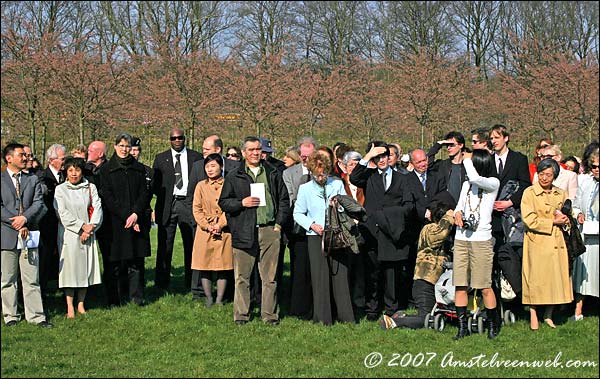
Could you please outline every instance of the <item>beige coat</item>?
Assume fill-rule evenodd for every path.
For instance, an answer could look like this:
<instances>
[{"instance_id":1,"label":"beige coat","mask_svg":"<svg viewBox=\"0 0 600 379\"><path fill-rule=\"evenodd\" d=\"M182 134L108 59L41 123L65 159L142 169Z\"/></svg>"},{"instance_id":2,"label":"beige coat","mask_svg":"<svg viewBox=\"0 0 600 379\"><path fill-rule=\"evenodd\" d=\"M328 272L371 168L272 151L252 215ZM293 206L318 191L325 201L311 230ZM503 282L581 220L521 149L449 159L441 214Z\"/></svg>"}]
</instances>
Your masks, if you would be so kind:
<instances>
[{"instance_id":1,"label":"beige coat","mask_svg":"<svg viewBox=\"0 0 600 379\"><path fill-rule=\"evenodd\" d=\"M227 228L227 221L225 215L217 204L221 193L224 179L220 178L216 180L206 179L198 183L195 189L193 201L193 215L197 225L192 255L192 270L198 270L217 271L233 269L233 265L231 235ZM208 231L208 226L218 224L221 228L222 232L220 236L213 236Z\"/></svg>"},{"instance_id":2,"label":"beige coat","mask_svg":"<svg viewBox=\"0 0 600 379\"><path fill-rule=\"evenodd\" d=\"M562 207L567 197L567 193L554 185L551 193L546 193L538 183L524 190L521 205L522 218L526 226L522 267L522 284L523 288L522 299L523 304L541 305L546 304L562 304L571 302L573 298L572 284L569 276L567 251L560 227L553 225L554 212Z\"/></svg>"}]
</instances>

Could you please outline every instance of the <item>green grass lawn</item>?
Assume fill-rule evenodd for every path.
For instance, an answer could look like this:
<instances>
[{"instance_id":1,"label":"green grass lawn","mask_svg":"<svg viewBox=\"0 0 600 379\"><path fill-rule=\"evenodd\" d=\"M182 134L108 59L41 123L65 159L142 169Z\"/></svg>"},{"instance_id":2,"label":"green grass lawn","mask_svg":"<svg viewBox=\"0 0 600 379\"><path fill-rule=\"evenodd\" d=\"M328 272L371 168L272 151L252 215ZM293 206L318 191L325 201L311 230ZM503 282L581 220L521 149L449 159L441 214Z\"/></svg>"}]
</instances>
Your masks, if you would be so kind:
<instances>
[{"instance_id":1,"label":"green grass lawn","mask_svg":"<svg viewBox=\"0 0 600 379\"><path fill-rule=\"evenodd\" d=\"M490 341L483 335L475 335L460 341L452 341L457 329L451 324L442 333L432 330L380 330L378 324L364 320L354 325L337 324L327 327L283 316L281 325L274 327L263 324L256 309L254 319L245 326L236 326L233 321L231 304L209 308L191 300L191 295L183 289L182 243L177 243L174 254L174 292L164 295L153 290L155 252L146 261L148 305L141 307L130 305L112 309L104 308L103 288L99 286L89 291L87 315L68 321L61 293L57 290L50 299L50 317L56 328L48 330L29 325L25 321L10 329L1 323L1 377L594 377L598 378L599 342L597 317L587 317L581 322L563 322L554 331L543 324L537 332L530 331L526 320L504 327L496 340ZM592 361L596 367L575 367L582 361ZM289 282L287 269L284 273L284 284ZM152 229L153 247L156 237L156 229ZM543 367L525 367L541 363ZM375 367L367 368L365 362Z\"/></svg>"}]
</instances>

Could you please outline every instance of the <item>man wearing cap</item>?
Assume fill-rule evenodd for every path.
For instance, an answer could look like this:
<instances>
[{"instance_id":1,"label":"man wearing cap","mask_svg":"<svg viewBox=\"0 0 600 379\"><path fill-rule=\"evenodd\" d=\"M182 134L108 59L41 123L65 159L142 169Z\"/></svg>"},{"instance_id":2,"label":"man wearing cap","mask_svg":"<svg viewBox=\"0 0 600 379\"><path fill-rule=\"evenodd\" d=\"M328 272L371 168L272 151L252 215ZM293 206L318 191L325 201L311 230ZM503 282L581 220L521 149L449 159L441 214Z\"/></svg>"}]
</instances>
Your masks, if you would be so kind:
<instances>
[{"instance_id":1,"label":"man wearing cap","mask_svg":"<svg viewBox=\"0 0 600 379\"><path fill-rule=\"evenodd\" d=\"M286 168L285 163L282 161L273 157L272 155L276 150L272 146L271 140L268 139L261 136L260 141L262 145L262 152L261 159L265 160L269 163L275 166L279 171L283 172Z\"/></svg>"},{"instance_id":2,"label":"man wearing cap","mask_svg":"<svg viewBox=\"0 0 600 379\"><path fill-rule=\"evenodd\" d=\"M170 286L171 267L173 247L177 226L179 226L183 242L184 252L185 288L190 288L191 280L191 261L194 235L192 209L187 204L186 199L194 195L188 191L188 180L193 163L201 159L201 153L186 148L184 131L177 127L171 129L169 137L171 146L169 150L156 155L153 166L154 174L154 193L157 197L155 208L155 220L158 226L157 252L155 284L158 288L166 290Z\"/></svg>"},{"instance_id":3,"label":"man wearing cap","mask_svg":"<svg viewBox=\"0 0 600 379\"><path fill-rule=\"evenodd\" d=\"M218 135L210 135L203 140L202 149L202 158L193 163L190 174L188 184L188 188L187 192L192 195L187 197L185 202L188 209L192 209L193 197L197 184L207 178L204 166L204 158L211 154L218 154L223 155L223 143ZM200 270L192 270L191 289L193 300L199 300L205 295L201 284ZM223 178L230 172L236 170L239 166L239 161L232 160L223 156ZM234 287L228 286L226 297L231 297L230 290ZM196 225L196 221L192 217L192 224L195 231ZM234 281L232 276L231 280Z\"/></svg>"}]
</instances>

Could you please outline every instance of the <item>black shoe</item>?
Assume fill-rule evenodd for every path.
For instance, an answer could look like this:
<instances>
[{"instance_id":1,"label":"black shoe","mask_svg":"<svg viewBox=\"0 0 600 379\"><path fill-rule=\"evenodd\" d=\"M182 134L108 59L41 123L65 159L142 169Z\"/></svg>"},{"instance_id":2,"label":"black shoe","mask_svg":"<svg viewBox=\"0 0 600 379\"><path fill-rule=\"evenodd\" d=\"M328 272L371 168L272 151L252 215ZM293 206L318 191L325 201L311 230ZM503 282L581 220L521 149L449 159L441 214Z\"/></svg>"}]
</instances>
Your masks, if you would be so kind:
<instances>
[{"instance_id":1,"label":"black shoe","mask_svg":"<svg viewBox=\"0 0 600 379\"><path fill-rule=\"evenodd\" d=\"M6 324L6 326L10 327L12 326L16 326L18 323L18 321L14 320L10 320L12 321L8 321Z\"/></svg>"},{"instance_id":2,"label":"black shoe","mask_svg":"<svg viewBox=\"0 0 600 379\"><path fill-rule=\"evenodd\" d=\"M372 313L368 313L366 317L368 321L378 321L379 317L378 314Z\"/></svg>"},{"instance_id":3,"label":"black shoe","mask_svg":"<svg viewBox=\"0 0 600 379\"><path fill-rule=\"evenodd\" d=\"M242 326L246 324L248 322L245 320L235 320L235 324L239 326Z\"/></svg>"},{"instance_id":4,"label":"black shoe","mask_svg":"<svg viewBox=\"0 0 600 379\"><path fill-rule=\"evenodd\" d=\"M264 322L268 325L272 326L276 326L280 324L280 322L277 318L277 320L267 320Z\"/></svg>"},{"instance_id":5,"label":"black shoe","mask_svg":"<svg viewBox=\"0 0 600 379\"><path fill-rule=\"evenodd\" d=\"M463 309L461 310L458 309L459 307L457 307L458 316L458 330L457 335L452 339L457 340L458 340L470 335L470 332L468 328L468 319L466 311L466 307L461 307Z\"/></svg>"},{"instance_id":6,"label":"black shoe","mask_svg":"<svg viewBox=\"0 0 600 379\"><path fill-rule=\"evenodd\" d=\"M488 316L487 320L488 328L488 336L487 334L488 339L494 339L499 333L499 328L500 324L499 315L495 308L491 310L488 310Z\"/></svg>"},{"instance_id":7,"label":"black shoe","mask_svg":"<svg viewBox=\"0 0 600 379\"><path fill-rule=\"evenodd\" d=\"M53 324L50 323L46 321L43 321L37 324L37 326L44 328L52 328L54 327Z\"/></svg>"}]
</instances>

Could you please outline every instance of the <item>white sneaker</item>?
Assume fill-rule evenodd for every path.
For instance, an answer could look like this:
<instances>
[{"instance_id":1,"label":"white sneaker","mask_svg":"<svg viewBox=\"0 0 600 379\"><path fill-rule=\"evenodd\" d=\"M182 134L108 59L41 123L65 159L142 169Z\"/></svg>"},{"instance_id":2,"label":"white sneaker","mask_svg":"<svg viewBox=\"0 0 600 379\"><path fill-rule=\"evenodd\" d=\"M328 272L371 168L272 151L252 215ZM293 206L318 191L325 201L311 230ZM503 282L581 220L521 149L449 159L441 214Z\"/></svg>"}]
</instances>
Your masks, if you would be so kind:
<instances>
[{"instance_id":1,"label":"white sneaker","mask_svg":"<svg viewBox=\"0 0 600 379\"><path fill-rule=\"evenodd\" d=\"M579 315L574 315L569 318L570 321L580 321L585 317L581 314Z\"/></svg>"}]
</instances>

